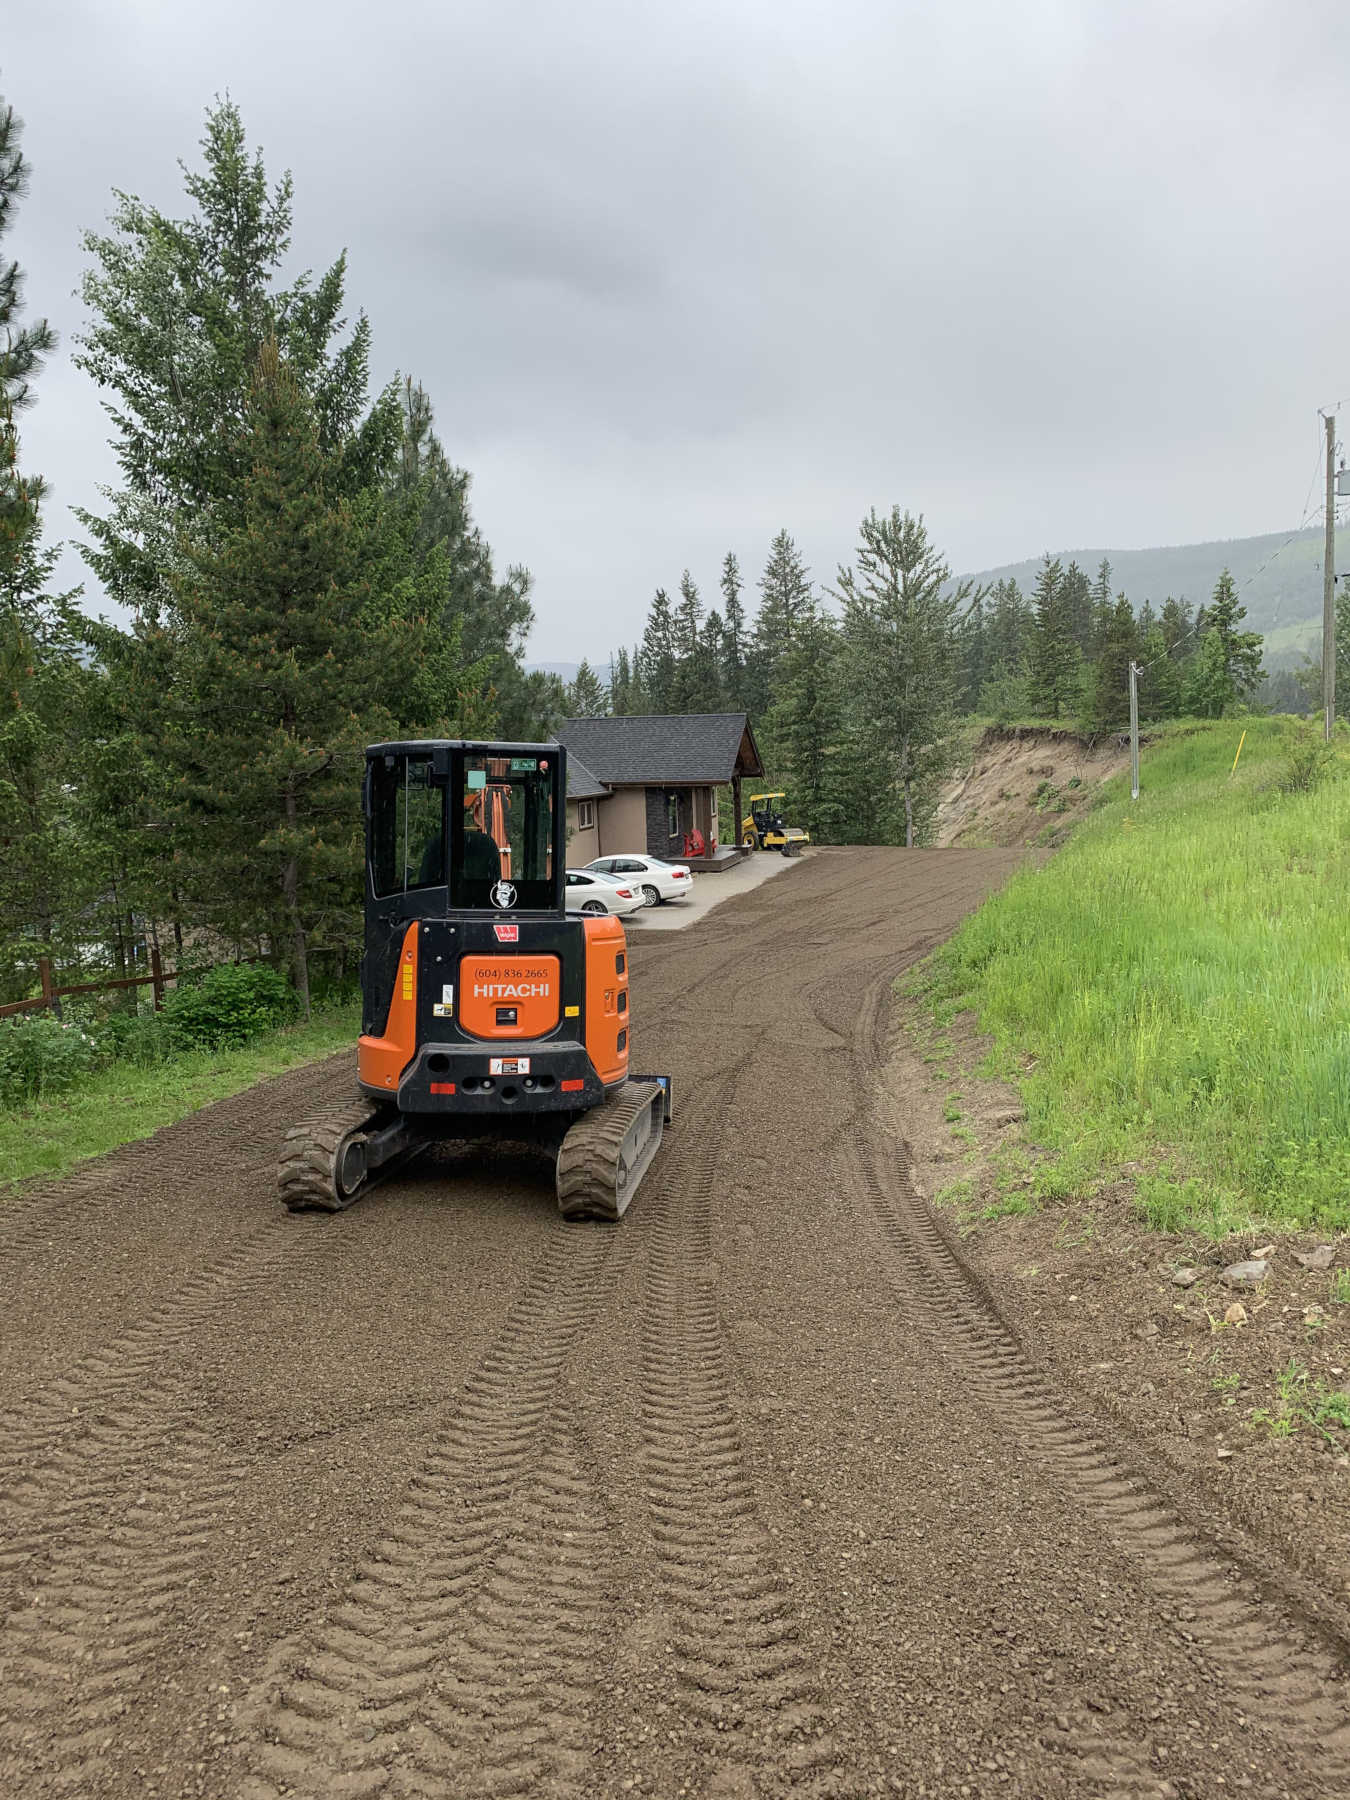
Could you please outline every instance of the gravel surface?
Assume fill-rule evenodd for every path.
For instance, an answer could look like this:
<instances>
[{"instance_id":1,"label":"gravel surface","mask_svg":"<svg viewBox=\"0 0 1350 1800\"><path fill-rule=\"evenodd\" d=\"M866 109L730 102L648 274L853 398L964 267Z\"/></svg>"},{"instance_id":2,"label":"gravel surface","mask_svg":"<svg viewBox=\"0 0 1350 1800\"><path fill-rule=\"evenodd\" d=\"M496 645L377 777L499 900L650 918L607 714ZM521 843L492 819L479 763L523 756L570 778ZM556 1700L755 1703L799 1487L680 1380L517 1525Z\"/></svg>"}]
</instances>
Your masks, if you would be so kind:
<instances>
[{"instance_id":1,"label":"gravel surface","mask_svg":"<svg viewBox=\"0 0 1350 1800\"><path fill-rule=\"evenodd\" d=\"M547 1166L519 1153L441 1152L339 1218L285 1216L273 1195L273 1158L286 1124L348 1086L349 1056L280 1078L49 1186L29 1186L0 1210L0 1794L19 1796L570 1796L1070 1796L1343 1795L1350 1787L1343 1638L1199 1499L1177 1499L1134 1446L1027 1352L914 1192L903 1096L884 1084L891 982L1015 866L1010 851L823 852L670 940L635 937L632 984L637 1061L675 1074L678 1122L620 1227L563 1225Z\"/></svg>"}]
</instances>

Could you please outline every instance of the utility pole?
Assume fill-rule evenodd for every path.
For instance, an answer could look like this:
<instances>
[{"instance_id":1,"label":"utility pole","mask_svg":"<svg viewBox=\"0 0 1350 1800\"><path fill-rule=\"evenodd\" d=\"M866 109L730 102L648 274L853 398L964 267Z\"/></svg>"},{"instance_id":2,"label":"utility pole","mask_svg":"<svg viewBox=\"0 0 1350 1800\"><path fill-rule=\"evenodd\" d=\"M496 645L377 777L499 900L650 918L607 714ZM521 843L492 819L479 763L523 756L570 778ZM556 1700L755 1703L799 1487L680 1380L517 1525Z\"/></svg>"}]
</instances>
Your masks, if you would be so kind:
<instances>
[{"instance_id":1,"label":"utility pole","mask_svg":"<svg viewBox=\"0 0 1350 1800\"><path fill-rule=\"evenodd\" d=\"M1324 718L1324 738L1329 744L1333 735L1335 715L1335 676L1336 658L1335 635L1335 422L1334 413L1324 415L1326 438L1326 477L1325 532L1323 567L1323 625L1322 658Z\"/></svg>"},{"instance_id":2,"label":"utility pole","mask_svg":"<svg viewBox=\"0 0 1350 1800\"><path fill-rule=\"evenodd\" d=\"M1138 801L1140 790L1139 761L1138 702L1137 680L1140 668L1132 659L1129 665L1130 726L1132 799Z\"/></svg>"}]
</instances>

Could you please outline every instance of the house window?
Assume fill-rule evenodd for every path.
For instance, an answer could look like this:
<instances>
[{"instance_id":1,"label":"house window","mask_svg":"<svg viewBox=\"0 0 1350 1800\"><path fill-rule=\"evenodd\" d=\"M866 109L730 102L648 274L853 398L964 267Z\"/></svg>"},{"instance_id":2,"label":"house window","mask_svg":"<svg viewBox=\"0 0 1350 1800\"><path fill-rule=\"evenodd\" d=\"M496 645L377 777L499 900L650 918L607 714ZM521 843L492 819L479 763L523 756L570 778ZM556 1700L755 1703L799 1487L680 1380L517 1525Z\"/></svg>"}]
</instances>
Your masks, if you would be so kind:
<instances>
[{"instance_id":1,"label":"house window","mask_svg":"<svg viewBox=\"0 0 1350 1800\"><path fill-rule=\"evenodd\" d=\"M673 838L680 834L679 821L679 797L677 793L672 793L667 796L668 818L668 835Z\"/></svg>"},{"instance_id":2,"label":"house window","mask_svg":"<svg viewBox=\"0 0 1350 1800\"><path fill-rule=\"evenodd\" d=\"M584 830L591 829L594 824L594 802L589 800L582 800L577 803L577 830Z\"/></svg>"}]
</instances>

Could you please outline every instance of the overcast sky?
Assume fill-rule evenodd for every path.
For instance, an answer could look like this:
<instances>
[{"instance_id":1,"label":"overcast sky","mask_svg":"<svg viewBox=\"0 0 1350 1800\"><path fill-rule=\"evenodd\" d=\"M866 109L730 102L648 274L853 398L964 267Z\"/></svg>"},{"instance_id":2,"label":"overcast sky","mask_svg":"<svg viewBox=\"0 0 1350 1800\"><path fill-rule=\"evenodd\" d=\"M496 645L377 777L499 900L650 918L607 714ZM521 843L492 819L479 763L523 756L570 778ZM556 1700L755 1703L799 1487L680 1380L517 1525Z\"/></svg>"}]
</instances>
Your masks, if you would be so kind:
<instances>
[{"instance_id":1,"label":"overcast sky","mask_svg":"<svg viewBox=\"0 0 1350 1800\"><path fill-rule=\"evenodd\" d=\"M428 389L448 453L473 472L475 512L501 564L524 561L537 577L533 660L593 659L639 633L652 590L691 569L709 600L727 548L754 579L775 530L791 530L820 581L831 581L868 506L921 510L955 570L1084 545L1132 547L1293 528L1308 502L1320 444L1317 409L1350 394L1346 261L1350 10L1317 0L930 0L611 1L39 0L3 8L0 90L24 118L33 189L5 246L27 269L29 312L49 315L64 340L23 423L25 464L50 480L49 534L79 532L66 512L116 475L97 390L68 360L80 322L81 231L104 223L114 185L172 212L184 210L177 158L195 162L205 107L228 90L273 175L294 171L297 262L322 267L347 247L350 301L372 318L375 380L409 371Z\"/></svg>"}]
</instances>

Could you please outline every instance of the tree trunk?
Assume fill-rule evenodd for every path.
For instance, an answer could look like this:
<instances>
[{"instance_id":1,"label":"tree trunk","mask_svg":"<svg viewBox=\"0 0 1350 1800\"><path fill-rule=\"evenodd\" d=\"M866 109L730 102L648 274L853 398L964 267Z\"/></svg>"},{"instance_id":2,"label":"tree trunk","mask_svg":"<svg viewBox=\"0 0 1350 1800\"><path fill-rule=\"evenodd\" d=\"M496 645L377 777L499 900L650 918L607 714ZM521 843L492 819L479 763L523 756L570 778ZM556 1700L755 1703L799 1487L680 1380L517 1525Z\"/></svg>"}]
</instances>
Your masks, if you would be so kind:
<instances>
[{"instance_id":1,"label":"tree trunk","mask_svg":"<svg viewBox=\"0 0 1350 1800\"><path fill-rule=\"evenodd\" d=\"M288 859L283 874L283 892L291 925L295 984L300 997L302 1016L307 1022L311 1016L306 937L298 906L298 861L293 853ZM287 822L293 834L297 824L297 806L293 779L288 779L285 791L285 806Z\"/></svg>"},{"instance_id":2,"label":"tree trunk","mask_svg":"<svg viewBox=\"0 0 1350 1800\"><path fill-rule=\"evenodd\" d=\"M908 742L906 739L901 748L903 776L902 774L905 815L905 848L912 848L914 828L912 782L912 777L909 762Z\"/></svg>"}]
</instances>

